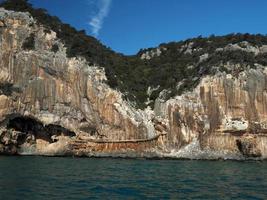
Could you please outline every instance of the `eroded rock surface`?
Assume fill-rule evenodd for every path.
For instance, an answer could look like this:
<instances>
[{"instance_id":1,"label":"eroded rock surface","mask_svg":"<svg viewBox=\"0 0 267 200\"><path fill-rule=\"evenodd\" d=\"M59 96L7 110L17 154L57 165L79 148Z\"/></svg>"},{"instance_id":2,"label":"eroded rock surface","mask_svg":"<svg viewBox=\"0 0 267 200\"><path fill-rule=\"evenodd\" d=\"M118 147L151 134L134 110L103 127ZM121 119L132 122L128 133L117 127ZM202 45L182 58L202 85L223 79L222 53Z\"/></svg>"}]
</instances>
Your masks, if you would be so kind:
<instances>
[{"instance_id":1,"label":"eroded rock surface","mask_svg":"<svg viewBox=\"0 0 267 200\"><path fill-rule=\"evenodd\" d=\"M1 28L0 79L0 119L2 122L2 127L7 127L9 122L18 118L31 119L39 123L39 127L25 129L26 133L36 136L51 134L38 140L43 140L37 148L39 153L46 152L46 142L50 145L53 141L52 138L55 127L61 127L76 134L68 137L75 141L81 135L85 135L90 139L105 139L110 141L148 139L157 136L151 118L151 113L133 109L127 102L122 99L122 95L117 91L111 89L105 84L106 78L103 69L93 66L89 66L83 58L67 58L65 49L63 45L56 37L54 32L48 33L42 27L38 26L34 20L29 14L2 10L1 8L0 13ZM30 50L22 48L27 38L34 35L34 48ZM51 50L55 43L59 47L57 53ZM49 131L43 131L49 126L53 128ZM18 127L12 127L15 131ZM39 144L37 138L35 144Z\"/></svg>"},{"instance_id":2,"label":"eroded rock surface","mask_svg":"<svg viewBox=\"0 0 267 200\"><path fill-rule=\"evenodd\" d=\"M248 157L266 157L266 127L267 123L266 102L266 69L263 67L256 69L251 69L239 74L237 78L229 74L221 73L214 76L210 76L203 78L200 84L192 91L157 105L156 114L163 118L167 119L169 123L169 131L167 135L167 144L173 148L180 148L189 144L195 139L199 140L202 149L209 149L215 151L222 151L226 150L231 152L240 153ZM245 142L249 137L254 138L252 142Z\"/></svg>"},{"instance_id":3,"label":"eroded rock surface","mask_svg":"<svg viewBox=\"0 0 267 200\"><path fill-rule=\"evenodd\" d=\"M149 108L142 110L133 108L129 102L123 100L123 95L119 92L110 88L106 83L106 77L103 69L96 66L91 66L82 58L67 58L65 48L54 32L49 33L32 18L29 14L9 11L0 8L0 119L1 123L0 140L0 153L9 154L69 155L88 156L147 156L168 157L199 158L228 158L267 157L267 92L267 71L265 67L260 65L255 69L248 69L234 76L226 73L218 73L213 76L202 77L200 83L194 90L168 100L168 91L162 91L159 98L155 102L154 111ZM56 50L55 45L59 46Z\"/></svg>"}]
</instances>

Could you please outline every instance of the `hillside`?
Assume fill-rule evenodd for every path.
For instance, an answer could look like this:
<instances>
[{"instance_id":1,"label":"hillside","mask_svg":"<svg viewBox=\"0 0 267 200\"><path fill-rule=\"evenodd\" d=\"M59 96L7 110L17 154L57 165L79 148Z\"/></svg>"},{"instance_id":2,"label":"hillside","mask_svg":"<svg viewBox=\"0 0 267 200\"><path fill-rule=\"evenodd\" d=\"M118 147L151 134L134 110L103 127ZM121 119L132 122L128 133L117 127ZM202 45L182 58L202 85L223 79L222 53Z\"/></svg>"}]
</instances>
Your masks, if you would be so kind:
<instances>
[{"instance_id":1,"label":"hillside","mask_svg":"<svg viewBox=\"0 0 267 200\"><path fill-rule=\"evenodd\" d=\"M51 17L43 10L34 9L24 0L11 0L2 4L7 10L0 7L0 154L39 155L52 155L138 157L167 157L200 159L267 159L267 102L266 37L261 35L235 34L220 37L196 38L184 41L162 44L158 47L142 50L134 56L125 56L111 50L92 37L85 35L85 31L77 31L69 25L63 24L55 17ZM29 11L20 12L16 10Z\"/></svg>"},{"instance_id":2,"label":"hillside","mask_svg":"<svg viewBox=\"0 0 267 200\"><path fill-rule=\"evenodd\" d=\"M161 44L159 47L140 50L136 56L125 56L112 50L93 37L86 35L85 30L78 31L70 25L62 23L59 18L52 16L44 9L36 9L26 0L7 0L0 5L8 10L28 12L41 24L45 27L47 31L54 30L67 48L67 57L82 56L91 64L95 64L104 68L108 79L108 83L112 88L116 88L124 94L126 99L136 103L137 107L142 108L149 106L153 107L155 99L158 97L160 92L165 89L169 91L167 96L175 96L193 88L198 84L202 76L225 71L229 73L237 74L247 68L254 68L255 64L266 65L267 61L267 43L267 36L262 35L240 34L231 34L224 36L211 36L207 38L200 37L184 41ZM227 63L240 64L240 66L235 68L226 68ZM57 46L53 48L57 51Z\"/></svg>"}]
</instances>

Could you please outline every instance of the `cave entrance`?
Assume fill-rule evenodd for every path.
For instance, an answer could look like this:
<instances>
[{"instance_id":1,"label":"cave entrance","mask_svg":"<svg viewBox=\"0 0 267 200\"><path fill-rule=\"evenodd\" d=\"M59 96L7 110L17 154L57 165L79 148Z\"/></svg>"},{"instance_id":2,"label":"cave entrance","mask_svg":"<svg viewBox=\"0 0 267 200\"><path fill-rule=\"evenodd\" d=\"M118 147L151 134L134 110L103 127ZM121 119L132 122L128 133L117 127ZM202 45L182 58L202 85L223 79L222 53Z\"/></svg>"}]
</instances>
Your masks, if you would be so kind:
<instances>
[{"instance_id":1,"label":"cave entrance","mask_svg":"<svg viewBox=\"0 0 267 200\"><path fill-rule=\"evenodd\" d=\"M37 139L42 139L47 141L51 143L55 141L52 136L61 136L59 135L72 137L76 135L74 132L67 129L59 125L50 124L45 126L43 123L33 118L29 117L22 116L18 116L9 120L7 124L7 129L8 129L16 131L21 132L20 143L23 143L30 136L34 136L34 140Z\"/></svg>"},{"instance_id":2,"label":"cave entrance","mask_svg":"<svg viewBox=\"0 0 267 200\"><path fill-rule=\"evenodd\" d=\"M17 117L8 121L7 128L9 129L13 129L17 131L19 131L25 133L34 132L36 133L42 130L43 130L43 124L40 122L34 119L27 117Z\"/></svg>"}]
</instances>

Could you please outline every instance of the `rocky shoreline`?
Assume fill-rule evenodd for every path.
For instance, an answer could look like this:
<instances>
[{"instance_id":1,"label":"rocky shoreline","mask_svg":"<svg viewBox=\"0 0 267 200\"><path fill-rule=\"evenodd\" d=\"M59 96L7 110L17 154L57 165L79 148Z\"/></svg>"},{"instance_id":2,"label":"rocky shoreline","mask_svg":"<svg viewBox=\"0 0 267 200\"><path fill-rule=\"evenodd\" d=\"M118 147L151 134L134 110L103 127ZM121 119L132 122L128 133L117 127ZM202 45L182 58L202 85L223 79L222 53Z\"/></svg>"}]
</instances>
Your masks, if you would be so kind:
<instances>
[{"instance_id":1,"label":"rocky shoreline","mask_svg":"<svg viewBox=\"0 0 267 200\"><path fill-rule=\"evenodd\" d=\"M236 75L219 72L213 75L202 76L199 84L192 90L168 99L168 90L163 90L156 100L153 110L149 107L143 110L135 108L129 101L125 100L123 94L109 87L104 69L98 66L92 66L82 57L67 58L65 46L53 31L48 32L27 13L8 11L0 7L0 150L1 154L44 155L54 156L63 155L85 156L138 157L176 158L203 159L217 158L226 159L267 159L267 67L259 65L254 69L248 69ZM30 50L21 48L28 37L34 37L34 49ZM52 49L55 44L59 47L56 52ZM238 67L238 65L224 67Z\"/></svg>"}]
</instances>

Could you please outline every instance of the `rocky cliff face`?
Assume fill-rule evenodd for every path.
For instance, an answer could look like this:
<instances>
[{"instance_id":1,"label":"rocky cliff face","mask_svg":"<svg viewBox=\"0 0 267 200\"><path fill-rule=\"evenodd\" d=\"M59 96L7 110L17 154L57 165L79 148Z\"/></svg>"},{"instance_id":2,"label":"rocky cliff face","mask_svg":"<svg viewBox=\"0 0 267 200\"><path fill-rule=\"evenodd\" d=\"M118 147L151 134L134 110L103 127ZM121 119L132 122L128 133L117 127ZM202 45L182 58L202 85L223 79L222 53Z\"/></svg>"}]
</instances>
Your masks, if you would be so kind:
<instances>
[{"instance_id":1,"label":"rocky cliff face","mask_svg":"<svg viewBox=\"0 0 267 200\"><path fill-rule=\"evenodd\" d=\"M123 95L119 92L110 88L106 83L105 71L97 66L90 66L83 57L67 58L65 48L54 32L47 31L28 14L0 9L0 95L0 152L6 154L70 155L89 156L146 156L200 158L267 158L267 142L265 135L267 131L267 106L266 102L267 74L265 67L259 66L255 69L249 69L235 76L224 73L218 73L213 76L206 76L202 78L199 85L192 91L168 100L163 98L167 91L163 90L156 101L154 111L149 108L143 110L135 109L131 104L123 99Z\"/></svg>"},{"instance_id":2,"label":"rocky cliff face","mask_svg":"<svg viewBox=\"0 0 267 200\"><path fill-rule=\"evenodd\" d=\"M168 121L169 132L166 136L167 144L174 151L196 141L198 140L201 151L208 151L213 154L218 156L224 154L226 157L230 155L250 157L262 157L266 158L266 96L266 68L260 67L257 69L251 69L239 74L237 78L229 74L223 73L212 76L205 77L193 92L189 92L168 101L161 103L159 98L156 103L155 114ZM175 154L179 155L179 151Z\"/></svg>"},{"instance_id":3,"label":"rocky cliff face","mask_svg":"<svg viewBox=\"0 0 267 200\"><path fill-rule=\"evenodd\" d=\"M35 135L34 145L20 141L20 145L14 144L19 152L22 148L22 153L27 153L27 147L32 152L39 154L60 154L68 152L72 153L72 149L70 143L82 138L87 140L94 139L104 139L108 141L137 140L144 140L152 138L156 136L150 113L138 110L134 110L127 102L122 99L122 95L117 91L110 89L105 83L106 79L104 71L100 68L93 66L89 66L83 58L76 58L68 59L66 55L66 51L62 44L56 37L54 32L46 33L43 27L37 25L33 18L25 13L13 12L0 9L1 31L1 54L0 65L1 74L0 119L2 122L2 145L3 151L10 151L13 153L15 148L5 140L6 130L17 131L16 136L24 140L30 135ZM22 48L24 44L32 34L34 37L34 48L31 50L26 50ZM63 129L67 132L73 132L75 137L71 138L69 134L64 134ZM58 49L55 54L52 50L53 45L57 45ZM57 142L51 143L52 136L56 137ZM49 125L52 130L48 130ZM26 128L25 123L29 125Z\"/></svg>"}]
</instances>

